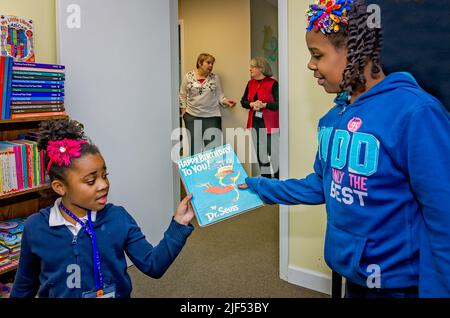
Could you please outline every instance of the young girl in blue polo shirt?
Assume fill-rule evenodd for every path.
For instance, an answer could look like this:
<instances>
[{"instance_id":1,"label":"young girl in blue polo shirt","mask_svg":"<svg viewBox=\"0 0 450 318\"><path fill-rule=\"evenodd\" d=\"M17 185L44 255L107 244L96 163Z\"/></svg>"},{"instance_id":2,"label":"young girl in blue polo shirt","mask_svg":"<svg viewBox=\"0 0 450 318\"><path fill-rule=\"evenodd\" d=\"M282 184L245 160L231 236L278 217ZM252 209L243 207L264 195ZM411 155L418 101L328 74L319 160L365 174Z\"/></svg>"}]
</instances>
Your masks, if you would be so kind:
<instances>
[{"instance_id":1,"label":"young girl in blue polo shirt","mask_svg":"<svg viewBox=\"0 0 450 318\"><path fill-rule=\"evenodd\" d=\"M448 204L450 197L450 124L449 115L438 100L422 90L410 74L401 72L386 76L382 71L380 54L382 41L380 26L371 25L365 0L321 0L310 6L307 14L309 25L306 34L306 42L311 55L308 67L327 93L338 94L333 108L318 122L318 148L313 172L305 178L281 181L262 178L248 178L245 183L268 204L326 204L327 224L325 243L325 261L332 269L346 277L346 297L450 297L450 210Z\"/></svg>"},{"instance_id":2,"label":"young girl in blue polo shirt","mask_svg":"<svg viewBox=\"0 0 450 318\"><path fill-rule=\"evenodd\" d=\"M88 140L84 134L82 125L73 120L59 120L41 123L38 143L39 149L46 149L46 165L52 188L59 196L54 205L40 211L27 219L23 233L20 260L18 270L10 297L33 297L37 294L40 298L53 297L87 298L102 297L130 297L132 288L130 278L127 272L126 254L138 269L149 276L155 278L161 277L180 252L193 228L189 223L194 214L189 202L191 195L185 197L179 205L159 245L153 246L148 242L133 218L123 207L107 203L109 188L108 174L105 162L98 148Z\"/></svg>"}]
</instances>

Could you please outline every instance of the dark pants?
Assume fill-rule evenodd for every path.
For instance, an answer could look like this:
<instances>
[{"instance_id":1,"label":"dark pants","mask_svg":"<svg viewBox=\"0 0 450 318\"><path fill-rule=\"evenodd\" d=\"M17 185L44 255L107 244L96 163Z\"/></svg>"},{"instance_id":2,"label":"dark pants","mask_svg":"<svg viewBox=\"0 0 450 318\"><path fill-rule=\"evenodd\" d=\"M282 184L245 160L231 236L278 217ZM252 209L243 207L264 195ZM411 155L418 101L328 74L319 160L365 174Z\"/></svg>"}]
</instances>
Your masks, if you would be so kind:
<instances>
[{"instance_id":1,"label":"dark pants","mask_svg":"<svg viewBox=\"0 0 450 318\"><path fill-rule=\"evenodd\" d=\"M385 289L369 288L365 286L361 286L353 283L347 280L346 283L345 298L418 298L418 287L413 287L393 289Z\"/></svg>"},{"instance_id":2,"label":"dark pants","mask_svg":"<svg viewBox=\"0 0 450 318\"><path fill-rule=\"evenodd\" d=\"M273 157L277 156L278 148L277 150L275 146L272 150L272 135L266 133L265 123L263 119L255 116L253 118L253 140L256 145L256 150L257 158L259 166L261 172L261 176L269 178L274 178L279 179L279 168L277 163L275 165L271 162Z\"/></svg>"},{"instance_id":3,"label":"dark pants","mask_svg":"<svg viewBox=\"0 0 450 318\"><path fill-rule=\"evenodd\" d=\"M198 117L185 113L183 116L185 126L189 133L190 155L196 154L205 150L211 149L222 145L222 124L221 117ZM207 130L211 128L215 128L208 131Z\"/></svg>"}]
</instances>

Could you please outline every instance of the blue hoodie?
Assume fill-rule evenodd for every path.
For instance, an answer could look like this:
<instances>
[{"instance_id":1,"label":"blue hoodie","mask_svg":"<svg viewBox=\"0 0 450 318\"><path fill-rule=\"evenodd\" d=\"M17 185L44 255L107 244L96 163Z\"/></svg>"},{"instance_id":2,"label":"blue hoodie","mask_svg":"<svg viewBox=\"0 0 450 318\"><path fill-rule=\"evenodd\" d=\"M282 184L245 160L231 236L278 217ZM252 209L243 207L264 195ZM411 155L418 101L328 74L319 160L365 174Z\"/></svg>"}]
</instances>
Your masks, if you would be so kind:
<instances>
[{"instance_id":1,"label":"blue hoodie","mask_svg":"<svg viewBox=\"0 0 450 318\"><path fill-rule=\"evenodd\" d=\"M37 292L40 298L54 297L75 298L81 297L82 293L91 291L95 289L91 240L85 230L81 230L75 237L65 225L54 227L49 226L50 206L29 217L26 222L23 234L19 266L11 294L12 298L34 297ZM97 212L96 220L93 224L101 262L101 269L104 283L108 285L115 284L116 290L116 298L122 298L129 297L132 289L131 280L127 272L125 252L140 271L154 278L160 278L178 255L193 229L192 225L187 226L179 224L172 220L162 239L158 245L154 246L147 242L139 227L130 214L122 207L107 204L103 210ZM77 267L81 273L78 286L74 282Z\"/></svg>"},{"instance_id":2,"label":"blue hoodie","mask_svg":"<svg viewBox=\"0 0 450 318\"><path fill-rule=\"evenodd\" d=\"M418 286L420 297L450 297L450 167L450 117L439 101L421 89L410 73L393 73L359 97L350 105L336 105L319 121L318 134L319 145L314 166L314 172L303 179L289 179L284 181L262 178L246 178L249 188L258 193L262 200L269 204L326 204L327 216L327 227L325 241L325 259L328 266L353 282L364 286L374 278L373 274L380 273L381 288L399 288Z\"/></svg>"}]
</instances>

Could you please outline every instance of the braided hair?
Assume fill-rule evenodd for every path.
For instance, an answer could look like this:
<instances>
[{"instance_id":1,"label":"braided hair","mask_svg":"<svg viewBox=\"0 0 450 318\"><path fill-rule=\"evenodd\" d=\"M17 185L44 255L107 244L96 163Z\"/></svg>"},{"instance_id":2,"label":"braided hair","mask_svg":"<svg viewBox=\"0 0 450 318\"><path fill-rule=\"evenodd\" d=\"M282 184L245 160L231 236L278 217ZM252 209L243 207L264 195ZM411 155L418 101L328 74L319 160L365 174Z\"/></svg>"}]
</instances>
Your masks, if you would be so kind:
<instances>
[{"instance_id":1,"label":"braided hair","mask_svg":"<svg viewBox=\"0 0 450 318\"><path fill-rule=\"evenodd\" d=\"M84 131L84 126L76 120L65 119L61 120L44 121L39 125L38 138L37 142L39 150L46 150L48 145L49 141L53 141L66 139L81 140L87 140ZM60 166L52 163L48 172L51 181L56 180L65 181L65 172L70 167ZM95 154L100 153L98 147L88 141L87 143L82 144L80 157L81 157L87 154ZM50 159L47 154L45 157L45 168L49 164Z\"/></svg>"},{"instance_id":2,"label":"braided hair","mask_svg":"<svg viewBox=\"0 0 450 318\"><path fill-rule=\"evenodd\" d=\"M335 47L340 48L346 46L348 50L348 55L347 57L348 63L343 75L343 80L340 85L341 89L346 92L351 96L356 92L365 89L366 81L364 73L365 66L371 61L372 62L371 75L374 79L382 70L381 64L382 30L380 27L369 27L368 22L369 14L367 11L367 5L365 0L354 0L348 15L348 25L344 25L338 33L328 35L331 42Z\"/></svg>"}]
</instances>

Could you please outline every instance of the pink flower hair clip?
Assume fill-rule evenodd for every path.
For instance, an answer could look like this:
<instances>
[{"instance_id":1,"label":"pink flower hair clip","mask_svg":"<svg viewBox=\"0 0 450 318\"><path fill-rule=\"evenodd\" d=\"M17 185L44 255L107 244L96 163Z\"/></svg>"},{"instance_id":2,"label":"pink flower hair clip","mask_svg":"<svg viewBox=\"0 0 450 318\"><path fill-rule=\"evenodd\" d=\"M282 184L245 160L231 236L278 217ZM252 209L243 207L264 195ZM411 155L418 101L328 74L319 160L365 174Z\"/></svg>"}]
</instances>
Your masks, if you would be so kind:
<instances>
[{"instance_id":1,"label":"pink flower hair clip","mask_svg":"<svg viewBox=\"0 0 450 318\"><path fill-rule=\"evenodd\" d=\"M52 164L56 164L60 167L63 165L69 167L71 163L71 159L80 157L81 153L81 148L83 144L88 143L86 140L64 139L60 140L53 140L48 142L47 149L47 155L50 159L47 167L47 173L48 175Z\"/></svg>"}]
</instances>

